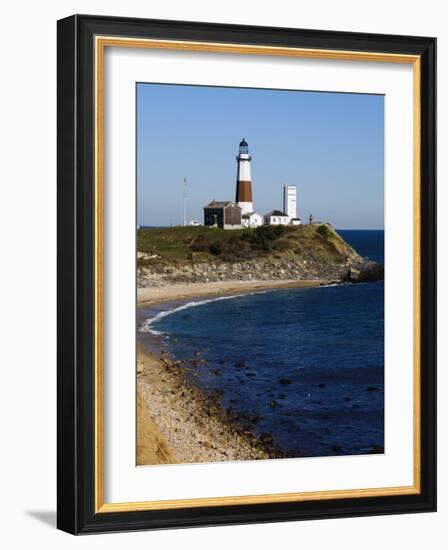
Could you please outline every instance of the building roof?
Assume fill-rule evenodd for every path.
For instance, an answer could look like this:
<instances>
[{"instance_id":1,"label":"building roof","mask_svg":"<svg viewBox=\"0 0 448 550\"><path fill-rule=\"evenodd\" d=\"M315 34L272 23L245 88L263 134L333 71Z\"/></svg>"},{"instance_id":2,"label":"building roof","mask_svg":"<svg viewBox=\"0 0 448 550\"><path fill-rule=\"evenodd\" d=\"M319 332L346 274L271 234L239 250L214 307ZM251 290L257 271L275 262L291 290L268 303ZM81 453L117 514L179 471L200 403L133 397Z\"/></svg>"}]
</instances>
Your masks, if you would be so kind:
<instances>
[{"instance_id":1,"label":"building roof","mask_svg":"<svg viewBox=\"0 0 448 550\"><path fill-rule=\"evenodd\" d=\"M289 217L287 214L279 210L273 210L264 215L267 216L276 216Z\"/></svg>"},{"instance_id":2,"label":"building roof","mask_svg":"<svg viewBox=\"0 0 448 550\"><path fill-rule=\"evenodd\" d=\"M250 219L249 218L254 215L259 215L259 214L255 212L252 212L244 214L243 213L242 218Z\"/></svg>"},{"instance_id":3,"label":"building roof","mask_svg":"<svg viewBox=\"0 0 448 550\"><path fill-rule=\"evenodd\" d=\"M237 204L232 201L216 201L214 200L212 201L203 208L213 208L215 209L224 208L230 205L238 206L239 207Z\"/></svg>"}]
</instances>

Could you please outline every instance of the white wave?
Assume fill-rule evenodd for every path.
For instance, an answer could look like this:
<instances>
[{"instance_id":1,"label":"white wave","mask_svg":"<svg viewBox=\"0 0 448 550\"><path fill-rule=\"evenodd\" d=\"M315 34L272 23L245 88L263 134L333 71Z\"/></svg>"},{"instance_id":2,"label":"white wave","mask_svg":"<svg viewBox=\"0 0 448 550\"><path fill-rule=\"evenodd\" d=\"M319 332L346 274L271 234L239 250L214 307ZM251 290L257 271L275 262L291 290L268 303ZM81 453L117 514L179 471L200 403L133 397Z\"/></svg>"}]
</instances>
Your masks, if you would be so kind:
<instances>
[{"instance_id":1,"label":"white wave","mask_svg":"<svg viewBox=\"0 0 448 550\"><path fill-rule=\"evenodd\" d=\"M156 330L153 326L156 323L167 316L171 315L180 311L195 307L201 306L209 303L224 300L232 299L244 296L255 294L260 294L265 292L253 292L249 293L217 297L198 301L189 302L169 310L163 311L151 318L146 320L142 325L139 330L140 332L149 333L156 335L163 335L164 333Z\"/></svg>"}]
</instances>

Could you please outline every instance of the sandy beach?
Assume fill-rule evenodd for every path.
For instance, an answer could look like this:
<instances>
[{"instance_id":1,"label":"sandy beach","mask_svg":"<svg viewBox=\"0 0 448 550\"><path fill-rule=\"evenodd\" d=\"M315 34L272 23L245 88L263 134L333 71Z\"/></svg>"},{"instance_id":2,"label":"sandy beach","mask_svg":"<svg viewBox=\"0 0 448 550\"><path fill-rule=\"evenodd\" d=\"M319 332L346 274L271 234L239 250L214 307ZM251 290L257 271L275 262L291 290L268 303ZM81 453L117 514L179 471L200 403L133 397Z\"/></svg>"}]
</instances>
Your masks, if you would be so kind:
<instances>
[{"instance_id":1,"label":"sandy beach","mask_svg":"<svg viewBox=\"0 0 448 550\"><path fill-rule=\"evenodd\" d=\"M186 380L184 369L179 361L138 344L137 351L137 465L206 462L232 460L267 459L281 456L281 452L275 448L270 433L258 439L248 430L243 428L218 404L217 396L205 396L193 385ZM222 296L280 288L303 288L320 286L330 281L313 280L309 281L231 281L178 285L138 289L138 307L152 306L157 303L200 297Z\"/></svg>"},{"instance_id":2,"label":"sandy beach","mask_svg":"<svg viewBox=\"0 0 448 550\"><path fill-rule=\"evenodd\" d=\"M180 284L176 285L158 287L138 288L137 293L137 303L139 307L149 306L162 302L186 299L196 297L225 296L225 295L242 294L270 289L285 288L306 288L319 286L333 282L329 280L318 279L316 280L276 280L258 281L254 280L250 281L226 281L203 283Z\"/></svg>"}]
</instances>

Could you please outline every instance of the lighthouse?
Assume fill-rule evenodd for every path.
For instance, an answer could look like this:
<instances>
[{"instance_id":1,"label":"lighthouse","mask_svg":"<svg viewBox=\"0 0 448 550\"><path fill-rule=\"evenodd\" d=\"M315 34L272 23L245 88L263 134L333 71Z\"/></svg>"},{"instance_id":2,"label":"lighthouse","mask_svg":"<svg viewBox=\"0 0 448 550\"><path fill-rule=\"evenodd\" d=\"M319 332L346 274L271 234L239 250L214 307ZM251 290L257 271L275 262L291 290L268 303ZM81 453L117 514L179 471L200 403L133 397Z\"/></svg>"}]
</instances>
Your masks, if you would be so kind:
<instances>
[{"instance_id":1,"label":"lighthouse","mask_svg":"<svg viewBox=\"0 0 448 550\"><path fill-rule=\"evenodd\" d=\"M237 174L236 197L236 202L240 207L242 211L242 215L248 214L253 212L252 184L251 181L251 157L248 151L248 145L244 138L239 145L239 153L236 157L237 163Z\"/></svg>"}]
</instances>

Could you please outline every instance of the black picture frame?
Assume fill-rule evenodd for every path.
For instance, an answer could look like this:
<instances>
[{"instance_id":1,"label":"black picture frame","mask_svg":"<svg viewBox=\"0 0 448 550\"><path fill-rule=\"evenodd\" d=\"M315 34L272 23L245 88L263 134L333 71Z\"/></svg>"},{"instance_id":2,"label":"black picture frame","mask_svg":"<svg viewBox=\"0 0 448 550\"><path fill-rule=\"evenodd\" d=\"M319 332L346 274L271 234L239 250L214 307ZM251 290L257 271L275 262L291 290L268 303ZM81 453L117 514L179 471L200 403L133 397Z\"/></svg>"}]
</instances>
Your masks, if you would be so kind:
<instances>
[{"instance_id":1,"label":"black picture frame","mask_svg":"<svg viewBox=\"0 0 448 550\"><path fill-rule=\"evenodd\" d=\"M149 529L254 523L436 511L436 157L436 38L248 26L77 15L58 21L58 170L58 385L57 415L58 421L57 528L75 534ZM421 447L421 489L419 494L364 497L294 502L95 513L95 459L94 322L95 299L94 268L95 254L94 129L94 38L98 35L286 47L364 52L378 52L419 56L421 61L421 143L420 206L421 226L421 357Z\"/></svg>"}]
</instances>

